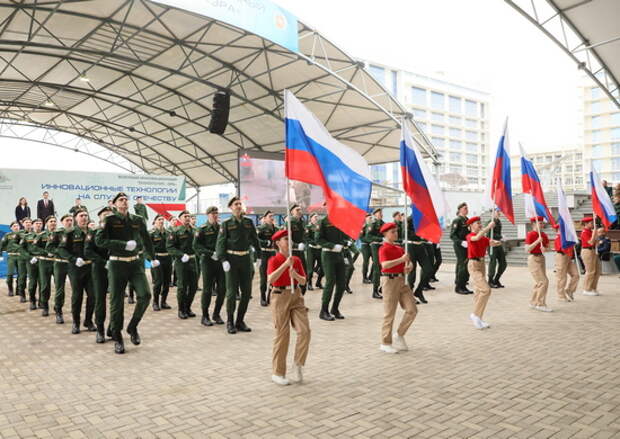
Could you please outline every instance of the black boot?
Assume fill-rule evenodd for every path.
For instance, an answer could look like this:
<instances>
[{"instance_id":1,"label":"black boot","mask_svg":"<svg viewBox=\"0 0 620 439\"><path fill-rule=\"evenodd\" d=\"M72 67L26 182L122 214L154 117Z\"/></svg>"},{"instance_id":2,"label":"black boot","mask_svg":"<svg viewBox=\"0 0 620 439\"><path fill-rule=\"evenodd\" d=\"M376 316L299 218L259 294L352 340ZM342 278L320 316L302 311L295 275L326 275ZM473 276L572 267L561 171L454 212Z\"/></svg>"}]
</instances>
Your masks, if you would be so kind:
<instances>
[{"instance_id":1,"label":"black boot","mask_svg":"<svg viewBox=\"0 0 620 439\"><path fill-rule=\"evenodd\" d=\"M264 307L268 306L268 302L267 300L266 293L265 292L261 292L261 294L260 305Z\"/></svg>"},{"instance_id":2,"label":"black boot","mask_svg":"<svg viewBox=\"0 0 620 439\"><path fill-rule=\"evenodd\" d=\"M345 288L345 292L349 294L353 294L353 292L350 287L350 286L347 285Z\"/></svg>"},{"instance_id":3,"label":"black boot","mask_svg":"<svg viewBox=\"0 0 620 439\"><path fill-rule=\"evenodd\" d=\"M225 323L222 319L219 313L214 313L213 316L213 320L217 325L221 325Z\"/></svg>"},{"instance_id":4,"label":"black boot","mask_svg":"<svg viewBox=\"0 0 620 439\"><path fill-rule=\"evenodd\" d=\"M106 336L111 339L113 339L113 335L111 330L109 326L106 332Z\"/></svg>"},{"instance_id":5,"label":"black boot","mask_svg":"<svg viewBox=\"0 0 620 439\"><path fill-rule=\"evenodd\" d=\"M179 308L178 314L178 318L181 319L186 319L189 317L183 308Z\"/></svg>"},{"instance_id":6,"label":"black boot","mask_svg":"<svg viewBox=\"0 0 620 439\"><path fill-rule=\"evenodd\" d=\"M191 318L196 317L196 314L195 313L191 311L191 308L187 308L186 311L186 316L187 314L188 318Z\"/></svg>"},{"instance_id":7,"label":"black boot","mask_svg":"<svg viewBox=\"0 0 620 439\"><path fill-rule=\"evenodd\" d=\"M334 318L337 319L345 319L345 317L341 314L337 308L334 308L332 307L331 313Z\"/></svg>"},{"instance_id":8,"label":"black boot","mask_svg":"<svg viewBox=\"0 0 620 439\"><path fill-rule=\"evenodd\" d=\"M230 316L226 324L227 328L227 332L230 334L236 334L237 332L237 330L231 317L230 319Z\"/></svg>"},{"instance_id":9,"label":"black boot","mask_svg":"<svg viewBox=\"0 0 620 439\"><path fill-rule=\"evenodd\" d=\"M80 332L79 324L74 321L72 325L72 328L71 333L74 334L79 334Z\"/></svg>"},{"instance_id":10,"label":"black boot","mask_svg":"<svg viewBox=\"0 0 620 439\"><path fill-rule=\"evenodd\" d=\"M504 285L499 282L499 279L495 279L495 281L494 282L497 288L504 288Z\"/></svg>"},{"instance_id":11,"label":"black boot","mask_svg":"<svg viewBox=\"0 0 620 439\"><path fill-rule=\"evenodd\" d=\"M375 299L382 299L383 297L379 292L378 290L374 290L373 288L372 298Z\"/></svg>"},{"instance_id":12,"label":"black boot","mask_svg":"<svg viewBox=\"0 0 620 439\"><path fill-rule=\"evenodd\" d=\"M49 311L48 307L43 307L41 315L43 316L41 317L48 317L49 315Z\"/></svg>"},{"instance_id":13,"label":"black boot","mask_svg":"<svg viewBox=\"0 0 620 439\"><path fill-rule=\"evenodd\" d=\"M210 319L208 313L204 313L201 320L201 324L205 326L213 326L213 323Z\"/></svg>"},{"instance_id":14,"label":"black boot","mask_svg":"<svg viewBox=\"0 0 620 439\"><path fill-rule=\"evenodd\" d=\"M330 314L328 310L328 305L323 304L319 315L320 319L328 321L334 321L335 319L335 317Z\"/></svg>"},{"instance_id":15,"label":"black boot","mask_svg":"<svg viewBox=\"0 0 620 439\"><path fill-rule=\"evenodd\" d=\"M494 288L495 289L499 288L499 287L495 282L493 279L489 279L488 282L490 288Z\"/></svg>"},{"instance_id":16,"label":"black boot","mask_svg":"<svg viewBox=\"0 0 620 439\"><path fill-rule=\"evenodd\" d=\"M439 282L439 281L434 275L430 280L430 282L435 283L435 282Z\"/></svg>"},{"instance_id":17,"label":"black boot","mask_svg":"<svg viewBox=\"0 0 620 439\"><path fill-rule=\"evenodd\" d=\"M424 291L431 290L435 290L436 288L431 286L431 285L427 283L423 288Z\"/></svg>"},{"instance_id":18,"label":"black boot","mask_svg":"<svg viewBox=\"0 0 620 439\"><path fill-rule=\"evenodd\" d=\"M372 280L366 277L367 278L363 278L363 284L371 284L372 282Z\"/></svg>"},{"instance_id":19,"label":"black boot","mask_svg":"<svg viewBox=\"0 0 620 439\"><path fill-rule=\"evenodd\" d=\"M32 312L32 310L36 310L37 309L36 302L31 302L30 304L30 308L29 308Z\"/></svg>"},{"instance_id":20,"label":"black boot","mask_svg":"<svg viewBox=\"0 0 620 439\"><path fill-rule=\"evenodd\" d=\"M246 325L244 321L238 318L235 326L236 326L237 331L244 332L251 332L251 328Z\"/></svg>"},{"instance_id":21,"label":"black boot","mask_svg":"<svg viewBox=\"0 0 620 439\"><path fill-rule=\"evenodd\" d=\"M136 345L136 346L141 344L141 339L138 332L137 327L136 327L132 325L127 327L127 332L130 336L130 340L132 344Z\"/></svg>"},{"instance_id":22,"label":"black boot","mask_svg":"<svg viewBox=\"0 0 620 439\"><path fill-rule=\"evenodd\" d=\"M416 291L414 294L415 297L423 304L424 304L428 303L424 296L424 295L422 291Z\"/></svg>"},{"instance_id":23,"label":"black boot","mask_svg":"<svg viewBox=\"0 0 620 439\"><path fill-rule=\"evenodd\" d=\"M8 287L8 296L12 297L13 296L14 296L13 284L12 280L10 283L7 283Z\"/></svg>"},{"instance_id":24,"label":"black boot","mask_svg":"<svg viewBox=\"0 0 620 439\"><path fill-rule=\"evenodd\" d=\"M84 326L88 331L89 332L95 332L97 329L93 323L92 324L92 320L91 322L84 322Z\"/></svg>"},{"instance_id":25,"label":"black boot","mask_svg":"<svg viewBox=\"0 0 620 439\"><path fill-rule=\"evenodd\" d=\"M64 322L63 314L62 311L56 311L56 323L59 324L63 324Z\"/></svg>"},{"instance_id":26,"label":"black boot","mask_svg":"<svg viewBox=\"0 0 620 439\"><path fill-rule=\"evenodd\" d=\"M115 342L114 350L116 354L123 354L125 351L124 342L121 334L119 332L115 334L114 335L113 339Z\"/></svg>"},{"instance_id":27,"label":"black boot","mask_svg":"<svg viewBox=\"0 0 620 439\"><path fill-rule=\"evenodd\" d=\"M167 297L167 295L162 295L161 297L160 304L160 308L163 310L167 310L172 308L166 303Z\"/></svg>"},{"instance_id":28,"label":"black boot","mask_svg":"<svg viewBox=\"0 0 620 439\"><path fill-rule=\"evenodd\" d=\"M454 290L455 293L463 295L465 295L469 293L461 287L457 286L456 286Z\"/></svg>"},{"instance_id":29,"label":"black boot","mask_svg":"<svg viewBox=\"0 0 620 439\"><path fill-rule=\"evenodd\" d=\"M96 343L100 344L105 342L105 338L104 329L103 325L98 325L97 330L96 339Z\"/></svg>"},{"instance_id":30,"label":"black boot","mask_svg":"<svg viewBox=\"0 0 620 439\"><path fill-rule=\"evenodd\" d=\"M322 278L318 278L316 282L315 287L318 289L323 289L322 280Z\"/></svg>"}]
</instances>

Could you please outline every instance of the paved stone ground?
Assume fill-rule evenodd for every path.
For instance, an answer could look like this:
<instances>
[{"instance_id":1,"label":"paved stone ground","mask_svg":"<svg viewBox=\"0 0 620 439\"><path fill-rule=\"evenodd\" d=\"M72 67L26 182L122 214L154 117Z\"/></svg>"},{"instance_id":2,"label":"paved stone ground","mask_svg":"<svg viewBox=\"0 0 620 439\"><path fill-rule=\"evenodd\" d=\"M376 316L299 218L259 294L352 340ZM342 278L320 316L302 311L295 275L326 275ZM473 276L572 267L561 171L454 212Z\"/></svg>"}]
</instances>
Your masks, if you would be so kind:
<instances>
[{"instance_id":1,"label":"paved stone ground","mask_svg":"<svg viewBox=\"0 0 620 439\"><path fill-rule=\"evenodd\" d=\"M149 310L141 327L143 343L138 348L128 343L126 356L113 355L113 344L95 345L93 333L70 334L70 322L60 326L7 296L4 281L0 290L0 438L26 437L57 438L315 437L550 438L620 438L620 289L617 275L604 277L599 288L605 294L599 297L578 296L575 303L558 305L553 292L548 303L557 310L547 315L527 308L530 280L524 268L511 268L503 280L509 288L493 291L486 318L493 328L478 332L468 322L472 298L451 293L452 265L441 268L439 289L428 295L431 303L422 306L408 337L410 352L390 355L378 351L382 305L370 298L368 287L356 283L353 296L346 296L342 307L347 320L327 323L318 319L319 292L308 292L307 303L311 310L312 341L305 384L280 387L270 382L271 323L269 310L261 308L254 298L247 320L254 330L251 334L226 335L223 327L201 328L198 319L178 321L175 310L156 313Z\"/></svg>"}]
</instances>

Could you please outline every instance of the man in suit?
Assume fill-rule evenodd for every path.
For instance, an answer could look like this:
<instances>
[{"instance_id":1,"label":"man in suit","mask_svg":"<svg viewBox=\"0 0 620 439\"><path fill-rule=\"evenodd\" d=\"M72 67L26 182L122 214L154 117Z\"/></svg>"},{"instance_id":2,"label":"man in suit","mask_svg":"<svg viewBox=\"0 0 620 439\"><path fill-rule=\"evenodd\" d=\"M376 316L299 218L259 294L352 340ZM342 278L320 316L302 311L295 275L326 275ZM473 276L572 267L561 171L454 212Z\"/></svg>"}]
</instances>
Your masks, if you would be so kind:
<instances>
[{"instance_id":1,"label":"man in suit","mask_svg":"<svg viewBox=\"0 0 620 439\"><path fill-rule=\"evenodd\" d=\"M49 217L55 215L55 208L53 200L49 199L49 194L46 190L42 195L42 199L38 200L37 205L37 218L45 219Z\"/></svg>"}]
</instances>

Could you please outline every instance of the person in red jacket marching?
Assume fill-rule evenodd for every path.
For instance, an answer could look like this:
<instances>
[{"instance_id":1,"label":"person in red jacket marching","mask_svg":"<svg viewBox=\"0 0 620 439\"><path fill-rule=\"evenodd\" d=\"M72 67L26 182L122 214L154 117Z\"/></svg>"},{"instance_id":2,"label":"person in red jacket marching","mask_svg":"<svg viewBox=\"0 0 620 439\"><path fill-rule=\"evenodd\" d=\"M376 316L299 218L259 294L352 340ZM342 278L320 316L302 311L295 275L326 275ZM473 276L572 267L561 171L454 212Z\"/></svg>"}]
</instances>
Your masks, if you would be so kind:
<instances>
[{"instance_id":1,"label":"person in red jacket marching","mask_svg":"<svg viewBox=\"0 0 620 439\"><path fill-rule=\"evenodd\" d=\"M546 272L545 258L543 253L549 249L549 240L547 235L541 230L544 225L544 218L540 216L529 219L533 228L526 236L525 242L526 246L526 250L529 254L528 259L528 268L535 282L530 303L530 308L543 312L550 312L554 310L546 306L546 298L549 281Z\"/></svg>"},{"instance_id":2,"label":"person in red jacket marching","mask_svg":"<svg viewBox=\"0 0 620 439\"><path fill-rule=\"evenodd\" d=\"M596 253L596 245L595 247L596 235L594 232L594 223L592 217L586 217L581 220L583 227L580 238L582 247L581 254L585 267L586 273L584 279L583 291L582 294L588 296L598 296L597 288L599 279L601 274L601 262Z\"/></svg>"},{"instance_id":3,"label":"person in red jacket marching","mask_svg":"<svg viewBox=\"0 0 620 439\"><path fill-rule=\"evenodd\" d=\"M572 302L574 299L574 292L576 291L579 280L579 274L576 266L574 262L574 245L564 249L562 248L561 237L559 230L559 224L555 224L554 227L558 232L554 241L554 248L556 253L555 258L555 265L557 296L559 301ZM570 275L570 280L567 287L567 279Z\"/></svg>"},{"instance_id":4,"label":"person in red jacket marching","mask_svg":"<svg viewBox=\"0 0 620 439\"><path fill-rule=\"evenodd\" d=\"M486 279L484 258L489 246L497 247L502 244L500 241L490 239L484 235L495 226L495 222L491 221L486 227L482 228L481 219L478 215L467 220L465 224L469 227L470 232L466 237L467 245L468 271L474 287L474 309L470 316L475 328L480 329L490 328L490 325L482 320L484 311L491 293L491 289Z\"/></svg>"}]
</instances>

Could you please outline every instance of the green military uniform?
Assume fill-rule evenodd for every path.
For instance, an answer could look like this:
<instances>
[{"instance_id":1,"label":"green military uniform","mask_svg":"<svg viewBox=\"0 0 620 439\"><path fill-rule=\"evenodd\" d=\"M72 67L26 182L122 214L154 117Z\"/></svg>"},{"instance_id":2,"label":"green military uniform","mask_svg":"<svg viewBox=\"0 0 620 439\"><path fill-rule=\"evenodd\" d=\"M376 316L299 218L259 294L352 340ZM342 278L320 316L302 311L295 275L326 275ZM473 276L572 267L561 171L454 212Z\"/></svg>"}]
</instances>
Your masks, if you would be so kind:
<instances>
[{"instance_id":1,"label":"green military uniform","mask_svg":"<svg viewBox=\"0 0 620 439\"><path fill-rule=\"evenodd\" d=\"M412 291L414 292L414 296L424 303L427 303L423 295L424 287L428 285L433 272L433 266L427 250L429 246L428 242L416 234L415 226L411 217L407 218L407 236L406 249L413 266L412 270L407 276L407 282ZM419 264L420 268L420 278L417 287L415 287L416 277L416 271Z\"/></svg>"},{"instance_id":2,"label":"green military uniform","mask_svg":"<svg viewBox=\"0 0 620 439\"><path fill-rule=\"evenodd\" d=\"M440 244L431 243L433 244L432 245L431 252L433 256L432 260L433 266L433 272L431 277L431 281L437 281L436 274L442 263L442 255L441 251Z\"/></svg>"},{"instance_id":3,"label":"green military uniform","mask_svg":"<svg viewBox=\"0 0 620 439\"><path fill-rule=\"evenodd\" d=\"M260 267L260 283L261 305L266 306L268 303L267 291L268 287L267 276L267 267L269 258L276 254L276 250L272 241L271 238L277 230L276 225L264 223L257 227L257 233L262 255Z\"/></svg>"},{"instance_id":4,"label":"green military uniform","mask_svg":"<svg viewBox=\"0 0 620 439\"><path fill-rule=\"evenodd\" d=\"M305 226L305 222L302 217L297 218L291 215L289 217L290 223L291 235L289 243L292 247L292 252L293 256L297 256L301 259L303 267L307 267L306 257L304 252L306 243L305 244L306 233ZM303 296L306 291L306 285L301 285L300 288ZM300 244L303 244L302 248L304 248L304 250L299 250Z\"/></svg>"},{"instance_id":5,"label":"green military uniform","mask_svg":"<svg viewBox=\"0 0 620 439\"><path fill-rule=\"evenodd\" d=\"M127 327L127 331L132 337L132 343L137 344L141 343L137 334L137 327L149 304L151 295L144 267L144 257L153 260L153 246L143 218L129 213L123 215L116 209L113 214L106 217L101 232L95 235L96 246L109 250L108 276L110 300L110 329L113 339L118 343L114 350L118 353L122 353L125 348L117 350L123 342L121 333L124 321L124 292L128 282L132 283L137 295L137 302L131 319ZM136 248L132 250L127 250L128 241L136 241Z\"/></svg>"},{"instance_id":6,"label":"green military uniform","mask_svg":"<svg viewBox=\"0 0 620 439\"><path fill-rule=\"evenodd\" d=\"M372 267L370 266L371 256L371 252L370 241L367 240L366 235L371 226L370 224L364 224L364 225L360 234L359 239L361 243L361 252L363 259L362 271L363 279L363 283L371 283L372 271ZM369 274L369 267L371 268L371 272Z\"/></svg>"},{"instance_id":7,"label":"green military uniform","mask_svg":"<svg viewBox=\"0 0 620 439\"><path fill-rule=\"evenodd\" d=\"M343 249L348 245L350 238L343 232L337 228L329 221L329 217L325 216L319 223L319 229L316 233L316 241L322 248L322 266L325 272L325 285L323 289L322 300L322 308L319 316L321 319L330 321L344 318L339 311L339 305L346 287L347 273ZM333 294L333 301L330 311L329 306Z\"/></svg>"},{"instance_id":8,"label":"green military uniform","mask_svg":"<svg viewBox=\"0 0 620 439\"><path fill-rule=\"evenodd\" d=\"M194 228L190 225L186 226L182 225L174 228L168 235L166 242L166 247L169 253L174 260L174 268L177 275L177 298L179 318L196 317L191 308L197 289L197 284L198 280L196 258L195 252L193 247L194 233ZM181 261L184 254L190 258L185 262Z\"/></svg>"},{"instance_id":9,"label":"green military uniform","mask_svg":"<svg viewBox=\"0 0 620 439\"><path fill-rule=\"evenodd\" d=\"M150 231L151 239L154 247L155 257L161 264L157 267L151 267L151 273L153 284L153 305L154 309L169 309L167 302L167 298L170 286L172 269L172 259L166 245L166 241L168 233L165 229L159 230L155 228Z\"/></svg>"},{"instance_id":10,"label":"green military uniform","mask_svg":"<svg viewBox=\"0 0 620 439\"><path fill-rule=\"evenodd\" d=\"M488 280L489 286L494 287L501 286L500 279L507 267L506 254L503 245L495 247L489 247L489 252L490 256L489 260L488 275ZM494 219L495 224L494 228L490 230L490 237L497 241L501 241L503 237L502 234L502 224L500 218Z\"/></svg>"},{"instance_id":11,"label":"green military uniform","mask_svg":"<svg viewBox=\"0 0 620 439\"><path fill-rule=\"evenodd\" d=\"M101 227L93 231L89 231L85 243L85 257L92 261L91 272L94 294L94 308L95 324L97 328L98 335L97 342L102 343L105 341L104 336L104 329L106 314L106 296L109 288L107 265L109 253L107 249L100 247L96 244L96 235L101 233Z\"/></svg>"},{"instance_id":12,"label":"green military uniform","mask_svg":"<svg viewBox=\"0 0 620 439\"><path fill-rule=\"evenodd\" d=\"M93 284L90 265L92 262L85 255L84 251L87 238L93 239L88 230L85 231L76 226L65 231L58 247L58 254L64 259L69 260L68 273L72 291L71 302L71 307L73 322L73 333L79 333L80 318L84 292L86 292L86 309L84 321L84 325L90 331L95 330L92 319L94 308L94 297ZM76 265L78 258L82 259L85 264L81 267Z\"/></svg>"},{"instance_id":13,"label":"green military uniform","mask_svg":"<svg viewBox=\"0 0 620 439\"><path fill-rule=\"evenodd\" d=\"M81 204L80 206L75 205L70 208L69 210L69 214L73 216L77 210L84 210L88 211L87 207L86 206Z\"/></svg>"},{"instance_id":14,"label":"green military uniform","mask_svg":"<svg viewBox=\"0 0 620 439\"><path fill-rule=\"evenodd\" d=\"M62 258L58 251L58 247L64 233L64 229L58 229L49 236L46 248L47 253L53 255L54 259L53 268L54 284L55 288L54 305L54 310L56 314L56 323L64 323L63 317L63 308L65 300L65 286L68 273L68 261Z\"/></svg>"},{"instance_id":15,"label":"green military uniform","mask_svg":"<svg viewBox=\"0 0 620 439\"><path fill-rule=\"evenodd\" d=\"M453 241L453 247L457 260L455 270L455 292L468 292L466 285L469 279L469 275L467 267L467 248L462 246L462 242L466 242L466 237L469 232L468 226L466 225L467 217L463 216L457 216L453 221L451 225L450 239Z\"/></svg>"},{"instance_id":16,"label":"green military uniform","mask_svg":"<svg viewBox=\"0 0 620 439\"><path fill-rule=\"evenodd\" d=\"M38 234L33 231L24 234L24 238L21 243L22 247L22 258L24 258L27 264L28 286L28 292L30 304L30 309L33 310L37 308L37 304L36 293L39 286L39 275L38 260L32 264L32 260L36 255L36 249L34 249L34 242ZM39 304L40 302L40 296L39 298Z\"/></svg>"},{"instance_id":17,"label":"green military uniform","mask_svg":"<svg viewBox=\"0 0 620 439\"><path fill-rule=\"evenodd\" d=\"M312 290L312 283L313 273L317 273L319 282L316 283L319 284L322 277L321 248L317 242L316 237L319 227L318 221L316 224L308 223L305 230L307 247L306 248L306 260L307 264L305 268L306 269L307 283L307 288Z\"/></svg>"},{"instance_id":18,"label":"green military uniform","mask_svg":"<svg viewBox=\"0 0 620 439\"><path fill-rule=\"evenodd\" d=\"M26 300L26 291L28 275L28 267L30 258L26 250L26 246L25 237L28 232L21 230L18 232L19 236L19 246L17 260L18 269L17 284L17 293L20 297L20 302L25 304Z\"/></svg>"},{"instance_id":19,"label":"green military uniform","mask_svg":"<svg viewBox=\"0 0 620 439\"><path fill-rule=\"evenodd\" d=\"M347 246L343 249L346 266L346 278L345 291L352 295L352 291L350 287L350 282L353 274L355 270L355 263L359 256L360 252L356 245L354 241L350 240Z\"/></svg>"},{"instance_id":20,"label":"green military uniform","mask_svg":"<svg viewBox=\"0 0 620 439\"><path fill-rule=\"evenodd\" d=\"M230 264L230 268L225 274L226 283L227 313L228 319L227 328L230 333L235 333L237 329L246 332L251 329L245 325L244 319L251 295L251 285L253 268L250 251L250 245L255 248L257 257L262 257L262 253L254 224L251 219L242 216L238 218L233 215L221 224L216 245L216 254L219 261L226 261ZM236 305L236 294L241 289L241 295L236 322L234 316Z\"/></svg>"},{"instance_id":21,"label":"green military uniform","mask_svg":"<svg viewBox=\"0 0 620 439\"><path fill-rule=\"evenodd\" d=\"M18 260L20 253L20 249L21 235L17 232L13 232L11 231L3 236L2 240L0 242L0 254L6 250L8 259L7 262L7 278L6 280L8 288L8 296L14 296L13 281L14 276L17 272L18 266Z\"/></svg>"},{"instance_id":22,"label":"green military uniform","mask_svg":"<svg viewBox=\"0 0 620 439\"><path fill-rule=\"evenodd\" d=\"M141 216L145 221L148 220L148 214L147 207L143 204L136 203L134 206L134 210L136 215Z\"/></svg>"},{"instance_id":23,"label":"green military uniform","mask_svg":"<svg viewBox=\"0 0 620 439\"><path fill-rule=\"evenodd\" d=\"M373 297L380 298L379 292L380 280L380 272L381 272L378 254L379 249L383 241L383 236L380 232L381 226L386 223L381 219L374 218L367 229L365 237L366 241L370 243L371 253L373 262L372 269Z\"/></svg>"},{"instance_id":24,"label":"green military uniform","mask_svg":"<svg viewBox=\"0 0 620 439\"><path fill-rule=\"evenodd\" d=\"M38 259L39 291L40 289L40 306L43 310L41 315L45 316L49 315L49 301L51 293L51 279L53 274L54 260L54 254L48 253L47 248L47 244L52 234L52 233L46 230L38 234L32 244L30 252Z\"/></svg>"},{"instance_id":25,"label":"green military uniform","mask_svg":"<svg viewBox=\"0 0 620 439\"><path fill-rule=\"evenodd\" d=\"M399 221L397 220L393 222L396 224L397 228L397 235L398 237L395 243L397 245L402 245L404 237L403 221Z\"/></svg>"},{"instance_id":26,"label":"green military uniform","mask_svg":"<svg viewBox=\"0 0 620 439\"><path fill-rule=\"evenodd\" d=\"M206 326L211 326L213 323L209 316L209 310L213 289L216 288L216 299L212 316L214 321L219 324L223 323L220 314L226 293L226 284L225 275L221 263L217 258L215 251L220 224L207 221L195 233L193 244L194 250L199 258L202 269L203 281L203 288L201 297L202 319L202 323Z\"/></svg>"}]
</instances>

